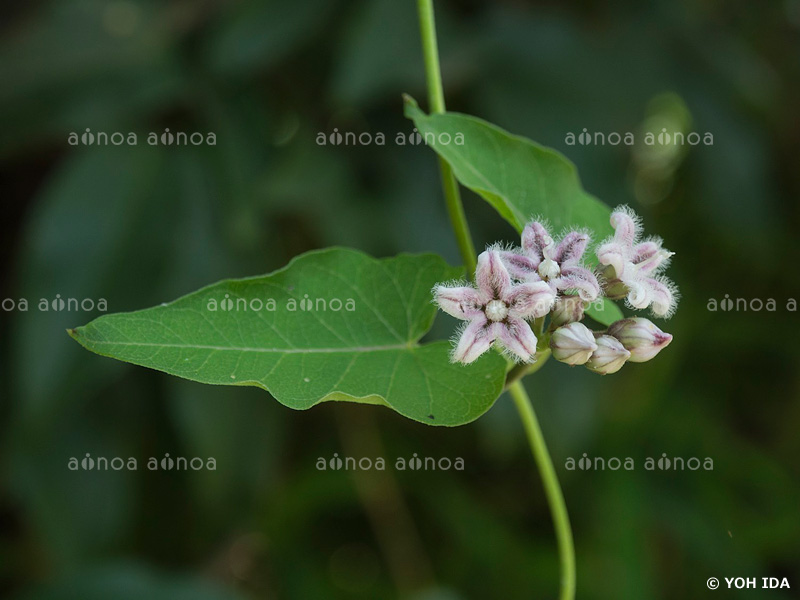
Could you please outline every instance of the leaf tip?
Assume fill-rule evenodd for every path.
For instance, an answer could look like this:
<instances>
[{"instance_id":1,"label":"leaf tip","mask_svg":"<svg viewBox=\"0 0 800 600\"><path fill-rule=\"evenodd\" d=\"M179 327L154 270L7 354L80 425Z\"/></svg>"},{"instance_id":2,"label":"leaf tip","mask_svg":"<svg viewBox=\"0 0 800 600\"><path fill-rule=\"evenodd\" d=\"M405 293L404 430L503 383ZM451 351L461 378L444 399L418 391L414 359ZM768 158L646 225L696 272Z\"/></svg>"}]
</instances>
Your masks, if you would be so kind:
<instances>
[{"instance_id":1,"label":"leaf tip","mask_svg":"<svg viewBox=\"0 0 800 600\"><path fill-rule=\"evenodd\" d=\"M402 97L404 105L404 115L408 118L413 120L417 116L421 113L417 101L413 97L406 93L402 93Z\"/></svg>"},{"instance_id":2,"label":"leaf tip","mask_svg":"<svg viewBox=\"0 0 800 600\"><path fill-rule=\"evenodd\" d=\"M81 327L71 328L66 329L67 334L73 339L79 343L83 345Z\"/></svg>"}]
</instances>

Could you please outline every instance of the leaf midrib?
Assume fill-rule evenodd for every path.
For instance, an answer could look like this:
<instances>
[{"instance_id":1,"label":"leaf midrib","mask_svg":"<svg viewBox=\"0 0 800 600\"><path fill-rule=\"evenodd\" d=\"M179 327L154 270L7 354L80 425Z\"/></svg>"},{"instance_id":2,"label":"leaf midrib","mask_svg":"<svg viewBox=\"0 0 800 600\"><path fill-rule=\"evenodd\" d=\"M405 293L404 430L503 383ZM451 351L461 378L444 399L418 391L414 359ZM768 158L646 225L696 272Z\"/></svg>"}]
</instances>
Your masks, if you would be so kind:
<instances>
[{"instance_id":1,"label":"leaf midrib","mask_svg":"<svg viewBox=\"0 0 800 600\"><path fill-rule=\"evenodd\" d=\"M90 340L86 338L81 338L94 345L128 346L154 348L173 348L199 350L230 351L264 353L299 354L332 353L348 353L382 351L411 350L419 346L415 343L408 343L391 345L371 346L359 346L335 348L271 348L249 347L223 346L191 344L173 344Z\"/></svg>"}]
</instances>

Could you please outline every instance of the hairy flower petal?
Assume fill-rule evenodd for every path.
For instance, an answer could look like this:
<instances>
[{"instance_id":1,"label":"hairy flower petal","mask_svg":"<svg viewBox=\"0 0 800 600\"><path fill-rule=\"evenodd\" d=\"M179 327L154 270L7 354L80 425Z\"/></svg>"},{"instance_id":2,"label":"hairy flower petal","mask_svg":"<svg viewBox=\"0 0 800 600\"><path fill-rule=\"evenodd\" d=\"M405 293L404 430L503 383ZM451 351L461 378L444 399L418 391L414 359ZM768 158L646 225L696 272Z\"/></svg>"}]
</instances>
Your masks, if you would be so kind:
<instances>
[{"instance_id":1,"label":"hairy flower petal","mask_svg":"<svg viewBox=\"0 0 800 600\"><path fill-rule=\"evenodd\" d=\"M509 317L506 324L501 325L498 338L501 344L523 362L530 362L536 354L537 339L528 323L521 319L513 317Z\"/></svg>"},{"instance_id":2,"label":"hairy flower petal","mask_svg":"<svg viewBox=\"0 0 800 600\"><path fill-rule=\"evenodd\" d=\"M443 285L438 285L433 288L434 299L440 309L456 318L464 320L468 320L482 314L482 310L483 300L478 292L472 287L450 287Z\"/></svg>"},{"instance_id":3,"label":"hairy flower petal","mask_svg":"<svg viewBox=\"0 0 800 600\"><path fill-rule=\"evenodd\" d=\"M542 317L549 312L555 300L555 294L550 285L542 280L537 282L523 283L515 286L503 299L509 307L509 313L512 317L526 319Z\"/></svg>"},{"instance_id":4,"label":"hairy flower petal","mask_svg":"<svg viewBox=\"0 0 800 600\"><path fill-rule=\"evenodd\" d=\"M677 301L676 295L673 290L673 286L671 282L665 278L657 279L650 278L645 280L644 284L650 288L651 306L651 310L655 316L664 317L670 316L674 311Z\"/></svg>"},{"instance_id":5,"label":"hairy flower petal","mask_svg":"<svg viewBox=\"0 0 800 600\"><path fill-rule=\"evenodd\" d=\"M511 278L508 271L502 262L498 251L494 250L487 250L479 255L477 263L476 274L476 283L481 294L491 299L499 299L505 296L512 286Z\"/></svg>"},{"instance_id":6,"label":"hairy flower petal","mask_svg":"<svg viewBox=\"0 0 800 600\"><path fill-rule=\"evenodd\" d=\"M452 355L451 359L455 362L461 362L467 364L473 362L481 355L491 347L499 332L498 329L503 326L498 323L491 323L481 314L471 321L463 331Z\"/></svg>"},{"instance_id":7,"label":"hairy flower petal","mask_svg":"<svg viewBox=\"0 0 800 600\"><path fill-rule=\"evenodd\" d=\"M618 278L624 273L628 259L628 253L624 245L612 240L603 244L598 248L597 253L598 261L603 265L613 267L614 271L614 277Z\"/></svg>"},{"instance_id":8,"label":"hairy flower petal","mask_svg":"<svg viewBox=\"0 0 800 600\"><path fill-rule=\"evenodd\" d=\"M641 228L639 221L633 210L626 206L622 206L614 210L611 215L610 222L615 231L614 239L619 243L628 246L632 246L640 234Z\"/></svg>"},{"instance_id":9,"label":"hairy flower petal","mask_svg":"<svg viewBox=\"0 0 800 600\"><path fill-rule=\"evenodd\" d=\"M537 266L544 258L544 249L552 244L553 240L544 225L536 221L532 221L526 225L523 230L521 239L523 251L527 256L536 261Z\"/></svg>"},{"instance_id":10,"label":"hairy flower petal","mask_svg":"<svg viewBox=\"0 0 800 600\"><path fill-rule=\"evenodd\" d=\"M539 281L540 279L537 269L541 261L513 251L499 251L500 257L507 269L510 275L515 279L522 281Z\"/></svg>"},{"instance_id":11,"label":"hairy flower petal","mask_svg":"<svg viewBox=\"0 0 800 600\"><path fill-rule=\"evenodd\" d=\"M599 297L601 290L598 280L594 273L585 267L573 266L562 269L561 275L555 282L558 290L563 292L572 289L576 290L581 299L587 302L592 302Z\"/></svg>"},{"instance_id":12,"label":"hairy flower petal","mask_svg":"<svg viewBox=\"0 0 800 600\"><path fill-rule=\"evenodd\" d=\"M662 248L662 242L658 239L651 239L640 243L633 247L632 250L631 261L636 264L640 264L657 254Z\"/></svg>"},{"instance_id":13,"label":"hairy flower petal","mask_svg":"<svg viewBox=\"0 0 800 600\"><path fill-rule=\"evenodd\" d=\"M662 270L673 253L659 247L656 251L650 254L643 254L637 253L633 262L636 266L639 274L643 276L650 275Z\"/></svg>"},{"instance_id":14,"label":"hairy flower petal","mask_svg":"<svg viewBox=\"0 0 800 600\"><path fill-rule=\"evenodd\" d=\"M578 265L583 256L589 241L589 236L583 232L573 231L566 234L557 246L552 258L561 266L562 272L565 267Z\"/></svg>"},{"instance_id":15,"label":"hairy flower petal","mask_svg":"<svg viewBox=\"0 0 800 600\"><path fill-rule=\"evenodd\" d=\"M651 292L651 288L643 282L631 279L624 282L629 291L627 296L627 300L631 308L637 309L641 310L647 308L650 304L652 300Z\"/></svg>"}]
</instances>

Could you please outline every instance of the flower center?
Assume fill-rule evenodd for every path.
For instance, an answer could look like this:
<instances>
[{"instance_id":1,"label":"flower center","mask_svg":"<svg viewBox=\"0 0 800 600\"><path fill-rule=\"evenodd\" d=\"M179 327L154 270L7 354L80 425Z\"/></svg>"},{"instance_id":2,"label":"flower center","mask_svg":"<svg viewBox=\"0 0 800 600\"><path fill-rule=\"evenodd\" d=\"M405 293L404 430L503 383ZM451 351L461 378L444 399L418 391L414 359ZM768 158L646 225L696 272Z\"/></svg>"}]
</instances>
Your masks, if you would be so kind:
<instances>
[{"instance_id":1,"label":"flower center","mask_svg":"<svg viewBox=\"0 0 800 600\"><path fill-rule=\"evenodd\" d=\"M492 300L486 305L485 314L488 319L495 322L504 320L508 315L508 307L502 300Z\"/></svg>"},{"instance_id":2,"label":"flower center","mask_svg":"<svg viewBox=\"0 0 800 600\"><path fill-rule=\"evenodd\" d=\"M548 242L542 251L544 260L542 260L538 267L538 272L541 278L546 281L558 277L560 274L560 266L551 257L554 248L554 244L552 240L548 238Z\"/></svg>"},{"instance_id":3,"label":"flower center","mask_svg":"<svg viewBox=\"0 0 800 600\"><path fill-rule=\"evenodd\" d=\"M560 276L560 267L556 262L549 258L545 258L538 267L538 272L542 279L547 280Z\"/></svg>"}]
</instances>

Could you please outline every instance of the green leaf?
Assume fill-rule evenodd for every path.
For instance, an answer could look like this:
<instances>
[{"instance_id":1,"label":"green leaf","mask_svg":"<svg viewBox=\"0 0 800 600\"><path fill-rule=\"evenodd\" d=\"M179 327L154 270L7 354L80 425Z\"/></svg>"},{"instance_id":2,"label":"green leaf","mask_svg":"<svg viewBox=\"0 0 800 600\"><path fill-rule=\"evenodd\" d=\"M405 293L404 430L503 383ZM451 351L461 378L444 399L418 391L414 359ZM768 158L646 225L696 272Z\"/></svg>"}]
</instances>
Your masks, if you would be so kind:
<instances>
[{"instance_id":1,"label":"green leaf","mask_svg":"<svg viewBox=\"0 0 800 600\"><path fill-rule=\"evenodd\" d=\"M445 160L451 165L458 181L481 196L520 233L531 217L542 215L557 229L569 227L588 228L597 240L611 234L610 208L582 188L575 166L561 154L525 138L513 135L498 127L476 117L455 113L426 115L412 98L405 96L405 115L413 120L424 140Z\"/></svg>"},{"instance_id":2,"label":"green leaf","mask_svg":"<svg viewBox=\"0 0 800 600\"><path fill-rule=\"evenodd\" d=\"M449 342L420 345L417 341L429 330L436 312L429 291L436 282L456 278L461 272L435 255L404 255L379 261L355 250L336 248L302 254L281 270L265 276L219 282L168 304L136 312L107 315L68 333L82 345L95 353L151 368L191 380L209 384L258 386L270 392L280 402L294 409L307 409L323 401L338 400L384 405L409 418L431 425L462 425L485 413L503 389L506 361L492 352L470 366L449 363Z\"/></svg>"},{"instance_id":3,"label":"green leaf","mask_svg":"<svg viewBox=\"0 0 800 600\"><path fill-rule=\"evenodd\" d=\"M598 241L613 233L609 220L611 212L609 207L583 189L574 164L561 154L525 138L513 135L494 125L473 116L451 113L426 115L412 98L405 96L405 115L413 121L425 141L445 160L450 164L458 181L482 197L520 233L530 218L540 216L548 220L556 231L565 228L584 228L592 231L594 240ZM606 325L624 317L615 302L603 298L601 306L592 305L586 312L599 323Z\"/></svg>"},{"instance_id":4,"label":"green leaf","mask_svg":"<svg viewBox=\"0 0 800 600\"><path fill-rule=\"evenodd\" d=\"M602 325L608 326L616 321L626 318L617 304L607 298L601 298L596 301L589 304L585 311L588 316Z\"/></svg>"}]
</instances>

